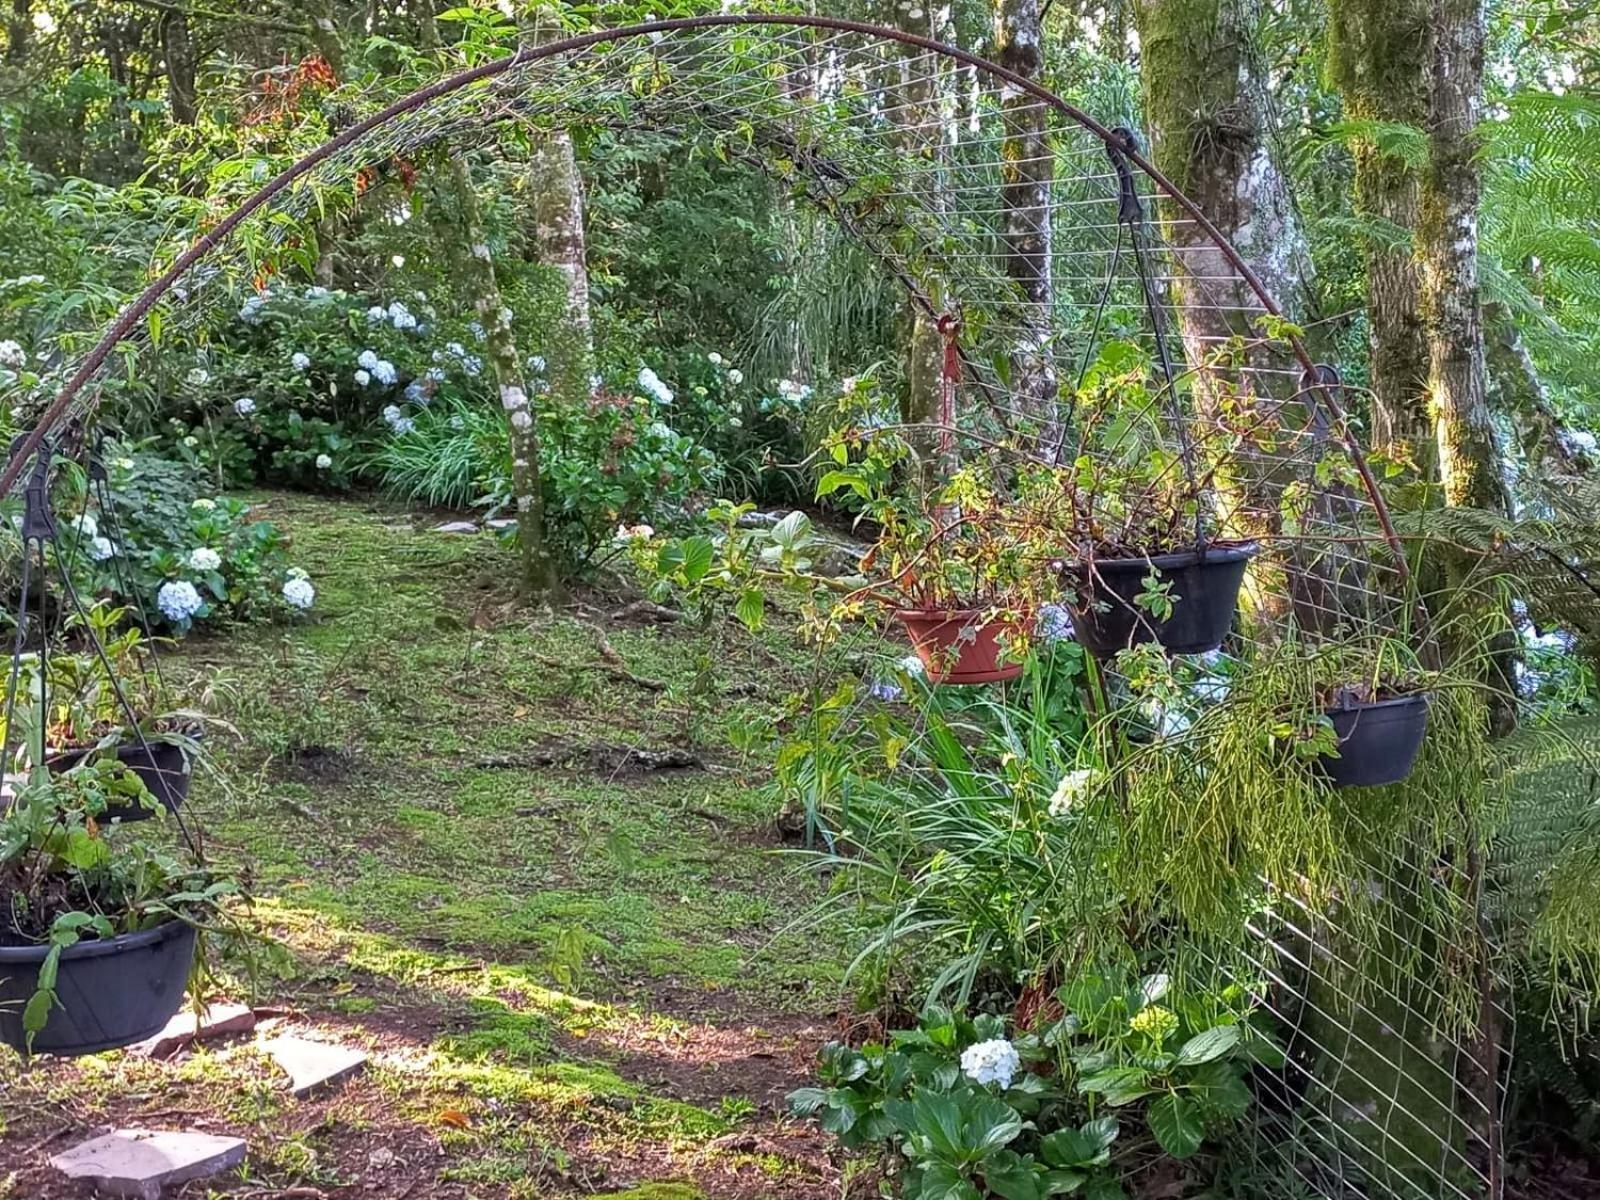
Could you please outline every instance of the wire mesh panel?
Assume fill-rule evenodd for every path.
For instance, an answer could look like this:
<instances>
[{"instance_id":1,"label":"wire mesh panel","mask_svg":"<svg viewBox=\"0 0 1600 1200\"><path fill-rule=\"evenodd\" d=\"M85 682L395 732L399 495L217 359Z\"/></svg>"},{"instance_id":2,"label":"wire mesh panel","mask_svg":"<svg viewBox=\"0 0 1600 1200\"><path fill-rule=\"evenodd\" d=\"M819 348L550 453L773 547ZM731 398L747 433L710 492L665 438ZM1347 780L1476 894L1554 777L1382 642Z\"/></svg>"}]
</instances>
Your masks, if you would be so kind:
<instances>
[{"instance_id":1,"label":"wire mesh panel","mask_svg":"<svg viewBox=\"0 0 1600 1200\"><path fill-rule=\"evenodd\" d=\"M1104 128L1041 89L957 49L845 21L729 16L666 21L554 42L452 77L355 124L216 223L136 302L96 348L61 370L61 386L33 433L14 448L0 480L0 496L12 490L47 439L92 411L110 374L147 359L159 338L197 329L318 211L356 195L367 174L435 147L492 152L509 130L653 132L749 166L840 227L903 288L929 369L946 380L938 405L865 415L862 436L893 427L944 473L961 462L984 461L1009 504L1036 514L1067 589L1092 590L1132 560L1142 580L1160 555L1237 565L1244 574L1242 615L1220 652L1229 661L1290 640L1313 646L1389 635L1410 621L1403 561L1343 410L1337 375L1316 368L1244 263L1191 205L1152 172L1135 133ZM1481 1059L1484 1027L1508 1021L1498 1007L1472 1003L1484 990L1445 931L1474 940L1470 833L1458 844L1400 846L1407 871L1332 880L1240 879L1233 916L1252 953L1218 953L1209 970L1251 991L1290 1034L1285 1062L1255 1075L1263 1112L1256 1155L1290 1197L1483 1196L1497 1158L1498 1063ZM1369 932L1363 957L1349 950L1352 922ZM938 774L936 762L908 754L904 770ZM1214 655L1196 673L1221 671Z\"/></svg>"}]
</instances>

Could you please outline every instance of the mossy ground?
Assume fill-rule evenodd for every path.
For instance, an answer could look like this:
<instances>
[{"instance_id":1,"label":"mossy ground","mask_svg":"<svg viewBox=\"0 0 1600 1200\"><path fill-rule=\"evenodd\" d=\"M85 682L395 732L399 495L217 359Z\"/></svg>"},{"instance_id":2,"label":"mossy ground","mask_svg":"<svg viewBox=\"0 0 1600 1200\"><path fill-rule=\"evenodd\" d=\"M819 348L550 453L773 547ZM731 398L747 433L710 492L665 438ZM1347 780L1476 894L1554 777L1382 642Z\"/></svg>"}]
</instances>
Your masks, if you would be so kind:
<instances>
[{"instance_id":1,"label":"mossy ground","mask_svg":"<svg viewBox=\"0 0 1600 1200\"><path fill-rule=\"evenodd\" d=\"M611 601L534 612L507 595L511 555L491 537L437 534L433 518L381 504L269 494L260 507L294 535L294 558L318 584L316 618L291 625L249 625L187 641L173 669L201 681L243 740L213 733L217 776L197 782L191 805L212 856L246 871L269 939L256 958L257 1002L283 1009L285 1023L368 1047L369 1070L330 1097L298 1102L249 1040L158 1064L124 1053L28 1066L0 1057L0 1197L54 1195L44 1158L103 1126L135 1124L237 1131L250 1139L251 1155L237 1178L190 1186L186 1194L512 1198L613 1191L639 1200L820 1195L833 1186L818 1138L781 1117L782 1092L802 1081L842 994L839 944L804 919L820 897L819 884L781 856L757 762L735 749L806 664L793 639L776 629L764 642L683 625L610 621ZM635 749L689 751L703 766L654 770L629 757ZM659 690L599 667L607 643L632 675L667 685Z\"/></svg>"}]
</instances>

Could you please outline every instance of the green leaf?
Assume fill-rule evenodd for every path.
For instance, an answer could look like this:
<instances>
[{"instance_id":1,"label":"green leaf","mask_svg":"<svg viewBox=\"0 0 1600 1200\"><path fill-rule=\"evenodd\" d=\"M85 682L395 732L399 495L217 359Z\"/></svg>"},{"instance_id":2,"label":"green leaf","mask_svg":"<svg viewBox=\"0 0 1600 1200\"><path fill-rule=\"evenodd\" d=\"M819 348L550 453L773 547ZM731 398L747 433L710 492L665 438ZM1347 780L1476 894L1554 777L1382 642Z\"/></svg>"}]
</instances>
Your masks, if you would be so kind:
<instances>
[{"instance_id":1,"label":"green leaf","mask_svg":"<svg viewBox=\"0 0 1600 1200\"><path fill-rule=\"evenodd\" d=\"M792 1112L800 1116L811 1116L823 1107L827 1099L827 1093L821 1088L808 1087L795 1090L788 1094L787 1101Z\"/></svg>"},{"instance_id":2,"label":"green leaf","mask_svg":"<svg viewBox=\"0 0 1600 1200\"><path fill-rule=\"evenodd\" d=\"M1068 1127L1056 1131L1043 1138L1040 1143L1040 1153L1046 1162L1056 1168L1085 1167L1095 1165L1095 1160L1103 1149L1097 1139L1076 1129Z\"/></svg>"},{"instance_id":3,"label":"green leaf","mask_svg":"<svg viewBox=\"0 0 1600 1200\"><path fill-rule=\"evenodd\" d=\"M1204 1128L1197 1108L1189 1099L1174 1093L1169 1093L1152 1102L1146 1115L1153 1135L1164 1150L1174 1158L1182 1159L1191 1156L1199 1149L1204 1137Z\"/></svg>"},{"instance_id":4,"label":"green leaf","mask_svg":"<svg viewBox=\"0 0 1600 1200\"><path fill-rule=\"evenodd\" d=\"M1079 1190L1087 1178L1082 1172L1069 1170L1049 1170L1044 1173L1042 1181L1044 1194L1048 1196L1071 1194Z\"/></svg>"},{"instance_id":5,"label":"green leaf","mask_svg":"<svg viewBox=\"0 0 1600 1200\"><path fill-rule=\"evenodd\" d=\"M765 603L762 589L754 585L749 585L742 591L734 609L734 615L746 628L753 632L759 630L764 620Z\"/></svg>"},{"instance_id":6,"label":"green leaf","mask_svg":"<svg viewBox=\"0 0 1600 1200\"><path fill-rule=\"evenodd\" d=\"M1146 1072L1134 1067L1115 1067L1088 1076L1078 1082L1079 1091L1088 1094L1101 1094L1108 1105L1123 1106L1151 1093Z\"/></svg>"},{"instance_id":7,"label":"green leaf","mask_svg":"<svg viewBox=\"0 0 1600 1200\"><path fill-rule=\"evenodd\" d=\"M1186 1041L1177 1051L1176 1064L1180 1066L1194 1066L1212 1061L1224 1055L1239 1043L1242 1031L1238 1025L1221 1025L1202 1031Z\"/></svg>"},{"instance_id":8,"label":"green leaf","mask_svg":"<svg viewBox=\"0 0 1600 1200\"><path fill-rule=\"evenodd\" d=\"M1015 1110L1001 1100L991 1097L983 1097L970 1107L966 1122L966 1142L975 1157L1008 1144L1022 1132L1023 1121Z\"/></svg>"},{"instance_id":9,"label":"green leaf","mask_svg":"<svg viewBox=\"0 0 1600 1200\"><path fill-rule=\"evenodd\" d=\"M927 1163L921 1173L920 1187L917 1193L921 1200L982 1200L982 1195L974 1184L963 1176L956 1167L941 1161Z\"/></svg>"},{"instance_id":10,"label":"green leaf","mask_svg":"<svg viewBox=\"0 0 1600 1200\"><path fill-rule=\"evenodd\" d=\"M833 470L824 474L818 482L816 493L817 498L823 498L843 489L849 489L864 499L869 496L869 489L866 481L861 475L853 471Z\"/></svg>"},{"instance_id":11,"label":"green leaf","mask_svg":"<svg viewBox=\"0 0 1600 1200\"><path fill-rule=\"evenodd\" d=\"M25 1005L23 1016L23 1026L28 1038L30 1049L33 1037L44 1029L54 1001L54 992L43 990L36 990Z\"/></svg>"},{"instance_id":12,"label":"green leaf","mask_svg":"<svg viewBox=\"0 0 1600 1200\"><path fill-rule=\"evenodd\" d=\"M1114 1177L1104 1174L1100 1174L1091 1179L1084 1193L1084 1200L1126 1200L1126 1194L1119 1181Z\"/></svg>"},{"instance_id":13,"label":"green leaf","mask_svg":"<svg viewBox=\"0 0 1600 1200\"><path fill-rule=\"evenodd\" d=\"M683 557L681 569L684 578L692 583L703 579L709 571L715 558L715 545L709 537L698 536L685 539L682 543L682 551Z\"/></svg>"},{"instance_id":14,"label":"green leaf","mask_svg":"<svg viewBox=\"0 0 1600 1200\"><path fill-rule=\"evenodd\" d=\"M1039 1200L1042 1194L1040 1172L1033 1159L1007 1149L1001 1149L991 1153L981 1164L979 1170L987 1189L1007 1200Z\"/></svg>"},{"instance_id":15,"label":"green leaf","mask_svg":"<svg viewBox=\"0 0 1600 1200\"><path fill-rule=\"evenodd\" d=\"M776 524L770 532L771 539L784 549L792 551L810 540L812 525L809 517L803 512L796 510L791 512Z\"/></svg>"}]
</instances>

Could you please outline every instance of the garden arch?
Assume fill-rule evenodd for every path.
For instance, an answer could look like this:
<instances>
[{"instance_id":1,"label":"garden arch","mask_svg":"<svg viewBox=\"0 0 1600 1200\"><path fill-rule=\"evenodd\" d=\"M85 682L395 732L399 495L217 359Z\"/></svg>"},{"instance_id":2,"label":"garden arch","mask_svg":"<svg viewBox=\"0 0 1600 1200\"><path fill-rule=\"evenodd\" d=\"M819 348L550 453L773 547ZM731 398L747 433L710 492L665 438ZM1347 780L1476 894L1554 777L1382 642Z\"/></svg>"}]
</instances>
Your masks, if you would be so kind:
<instances>
[{"instance_id":1,"label":"garden arch","mask_svg":"<svg viewBox=\"0 0 1600 1200\"><path fill-rule=\"evenodd\" d=\"M1097 350L1113 337L1139 343L1164 370L1161 417L1182 441L1204 426L1240 421L1226 463L1213 464L1219 495L1234 487L1243 497L1227 517L1276 553L1277 570L1257 574L1253 602L1266 630L1291 622L1322 630L1394 623L1405 557L1336 385L1295 332L1266 328L1285 313L1243 257L1123 129L1110 127L1028 78L949 44L903 31L842 19L774 14L723 14L646 22L531 46L431 84L348 127L249 196L182 252L75 364L0 470L0 497L10 494L51 439L98 402L97 383L116 367L119 348L152 340L152 324L189 321L232 280L248 279L252 250L287 237L284 216L306 215L326 194L348 192L363 169L439 142L482 143L508 121L546 128L600 125L663 130L702 142L765 171L834 219L897 278L925 319L940 323L950 407L924 423L975 446L1048 462L1062 459L1072 423L1073 385ZM1434 1195L1467 1197L1457 1179L1481 1174L1479 1155L1445 1144ZM1273 498L1304 494L1292 524L1268 524L1249 497L1252 484ZM1017 180L1017 165L1048 158L1043 179ZM1461 1142L1483 1141L1476 1113L1460 1120ZM1315 1157L1341 1158L1335 1132ZM1326 1086L1307 1066L1303 1087Z\"/></svg>"}]
</instances>

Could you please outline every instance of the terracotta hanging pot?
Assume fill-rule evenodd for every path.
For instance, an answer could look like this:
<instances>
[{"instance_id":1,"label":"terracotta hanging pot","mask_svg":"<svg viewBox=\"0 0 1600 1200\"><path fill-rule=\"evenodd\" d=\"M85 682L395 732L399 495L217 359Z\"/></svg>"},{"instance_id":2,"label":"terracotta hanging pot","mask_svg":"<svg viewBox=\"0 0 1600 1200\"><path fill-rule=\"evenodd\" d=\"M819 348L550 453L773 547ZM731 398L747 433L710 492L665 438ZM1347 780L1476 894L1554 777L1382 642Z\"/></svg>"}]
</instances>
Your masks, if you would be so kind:
<instances>
[{"instance_id":1,"label":"terracotta hanging pot","mask_svg":"<svg viewBox=\"0 0 1600 1200\"><path fill-rule=\"evenodd\" d=\"M1155 641L1172 654L1197 654L1217 649L1230 630L1248 562L1258 551L1256 542L1215 544L1203 550L1132 558L1094 560L1092 572L1086 564L1068 567L1068 574L1086 601L1069 606L1078 639L1097 657L1108 658L1131 646ZM1173 603L1171 615L1162 620L1137 602L1152 571L1168 589Z\"/></svg>"},{"instance_id":2,"label":"terracotta hanging pot","mask_svg":"<svg viewBox=\"0 0 1600 1200\"><path fill-rule=\"evenodd\" d=\"M896 611L896 617L906 626L916 653L925 666L929 680L939 684L962 685L995 682L1016 678L1023 670L1023 663L1003 660L1004 646L1019 632L1016 622L1004 620L984 621L982 611L975 609L908 609Z\"/></svg>"}]
</instances>

